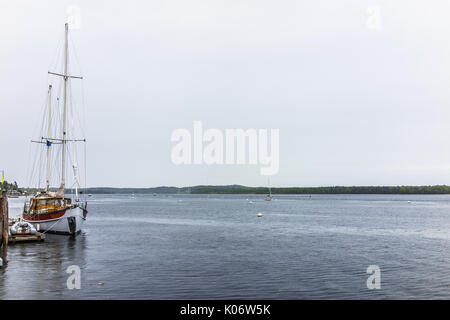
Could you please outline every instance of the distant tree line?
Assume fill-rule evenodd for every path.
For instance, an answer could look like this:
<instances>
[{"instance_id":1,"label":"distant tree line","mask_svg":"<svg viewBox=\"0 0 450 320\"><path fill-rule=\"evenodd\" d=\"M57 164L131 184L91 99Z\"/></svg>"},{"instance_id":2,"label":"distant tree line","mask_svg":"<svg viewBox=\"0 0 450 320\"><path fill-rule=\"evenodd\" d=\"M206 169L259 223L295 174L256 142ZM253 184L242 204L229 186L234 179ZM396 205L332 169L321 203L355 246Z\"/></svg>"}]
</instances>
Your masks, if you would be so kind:
<instances>
[{"instance_id":1,"label":"distant tree line","mask_svg":"<svg viewBox=\"0 0 450 320\"><path fill-rule=\"evenodd\" d=\"M450 194L450 186L444 185L434 185L432 186L337 186L315 187L293 187L271 188L272 194ZM229 185L215 186L199 185L201 186L181 187L171 187L165 186L149 188L124 188L102 187L88 188L85 190L81 189L80 192L90 194L150 194L154 193L159 194L268 194L268 187L250 187L238 185ZM15 190L21 193L25 191L29 194L33 194L40 190L36 189L26 188L23 189L19 188L16 182L10 184L5 181L2 185L0 182L1 189L9 191ZM67 194L71 193L71 189L66 189ZM56 192L56 187L51 189Z\"/></svg>"},{"instance_id":2,"label":"distant tree line","mask_svg":"<svg viewBox=\"0 0 450 320\"><path fill-rule=\"evenodd\" d=\"M272 194L450 194L450 186L444 185L436 185L432 186L339 186L317 187L295 187L273 188L271 190ZM225 186L203 186L181 187L169 187L139 188L113 188L107 187L89 188L84 192L95 194L117 194L124 193L147 194L155 193L160 194L268 194L268 187L249 187L238 185L227 185Z\"/></svg>"},{"instance_id":3,"label":"distant tree line","mask_svg":"<svg viewBox=\"0 0 450 320\"><path fill-rule=\"evenodd\" d=\"M437 185L433 186L340 186L318 187L298 187L276 188L271 189L272 194L450 194L450 186L444 185ZM193 189L192 193L201 194L213 193L224 194L228 193L233 194L267 194L269 189L260 187L235 187L231 188L209 187L201 187Z\"/></svg>"}]
</instances>

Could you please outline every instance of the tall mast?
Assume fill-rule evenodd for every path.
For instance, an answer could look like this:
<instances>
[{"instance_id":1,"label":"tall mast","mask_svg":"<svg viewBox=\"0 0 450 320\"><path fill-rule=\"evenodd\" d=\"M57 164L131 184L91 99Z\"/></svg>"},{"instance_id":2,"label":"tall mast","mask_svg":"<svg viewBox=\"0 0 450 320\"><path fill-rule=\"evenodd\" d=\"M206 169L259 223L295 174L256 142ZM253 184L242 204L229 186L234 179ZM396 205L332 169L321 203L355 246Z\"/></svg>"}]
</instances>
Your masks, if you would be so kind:
<instances>
[{"instance_id":1,"label":"tall mast","mask_svg":"<svg viewBox=\"0 0 450 320\"><path fill-rule=\"evenodd\" d=\"M69 27L67 22L65 25L65 36L64 59L64 67L63 74L48 71L48 73L54 75L63 77L64 81L63 90L63 110L62 139L54 139L50 138L48 139L50 143L56 140L61 143L62 147L61 158L61 184L57 194L64 196L65 188L65 175L66 171L65 169L66 163L67 142L70 141L85 141L85 139L81 140L72 139L68 141L66 132L67 130L67 87L69 78L83 79L83 77L70 75L68 73L69 54L68 51L68 31Z\"/></svg>"},{"instance_id":2,"label":"tall mast","mask_svg":"<svg viewBox=\"0 0 450 320\"><path fill-rule=\"evenodd\" d=\"M48 96L48 132L46 146L47 144L47 150L46 171L46 191L48 192L50 189L50 152L51 142L48 140L51 135L51 95L52 85L49 85Z\"/></svg>"},{"instance_id":3,"label":"tall mast","mask_svg":"<svg viewBox=\"0 0 450 320\"><path fill-rule=\"evenodd\" d=\"M63 109L63 121L62 144L62 156L61 189L64 194L65 187L65 168L66 146L66 129L67 107L67 92L68 70L68 22L65 25L65 40L64 63L64 75L63 73L64 78Z\"/></svg>"},{"instance_id":4,"label":"tall mast","mask_svg":"<svg viewBox=\"0 0 450 320\"><path fill-rule=\"evenodd\" d=\"M78 189L79 185L78 178L78 168L76 156L76 152L75 141L72 141L72 147L73 161L72 165L74 178L75 198L78 203L79 200ZM72 129L71 134L75 136L75 127L74 123L73 108L71 104L71 125Z\"/></svg>"}]
</instances>

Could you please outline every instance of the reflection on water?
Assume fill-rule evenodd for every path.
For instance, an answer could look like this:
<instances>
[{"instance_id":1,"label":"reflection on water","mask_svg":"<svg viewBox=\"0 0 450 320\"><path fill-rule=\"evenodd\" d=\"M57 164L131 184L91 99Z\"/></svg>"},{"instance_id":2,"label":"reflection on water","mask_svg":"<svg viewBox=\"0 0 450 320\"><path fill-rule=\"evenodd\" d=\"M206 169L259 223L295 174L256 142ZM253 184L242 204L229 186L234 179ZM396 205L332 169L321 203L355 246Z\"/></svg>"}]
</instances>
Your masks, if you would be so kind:
<instances>
[{"instance_id":1,"label":"reflection on water","mask_svg":"<svg viewBox=\"0 0 450 320\"><path fill-rule=\"evenodd\" d=\"M66 291L66 282L68 274L65 273L66 268L71 265L75 264L83 268L86 266L85 254L87 246L87 239L85 234L82 234L76 238L53 235L47 235L45 242L24 244L25 243L10 245L8 249L8 265L6 269L0 271L2 276L0 280L0 297L11 299L43 299L50 298L61 299L65 298Z\"/></svg>"},{"instance_id":2,"label":"reflection on water","mask_svg":"<svg viewBox=\"0 0 450 320\"><path fill-rule=\"evenodd\" d=\"M256 195L157 195L95 195L90 199L88 216L83 233L75 238L47 234L46 242L10 245L8 252L9 267L0 271L0 298L5 299L152 299L215 298L296 299L319 298L331 299L392 298L450 298L450 196L339 195L304 196L300 195L276 196L271 203ZM366 288L366 267L373 264L380 265L382 277L381 290L371 291ZM66 284L68 276L66 269L71 265L78 265L81 270L81 290L68 290ZM10 199L10 215L19 214L23 204L22 199ZM259 212L265 214L261 219L255 215Z\"/></svg>"}]
</instances>

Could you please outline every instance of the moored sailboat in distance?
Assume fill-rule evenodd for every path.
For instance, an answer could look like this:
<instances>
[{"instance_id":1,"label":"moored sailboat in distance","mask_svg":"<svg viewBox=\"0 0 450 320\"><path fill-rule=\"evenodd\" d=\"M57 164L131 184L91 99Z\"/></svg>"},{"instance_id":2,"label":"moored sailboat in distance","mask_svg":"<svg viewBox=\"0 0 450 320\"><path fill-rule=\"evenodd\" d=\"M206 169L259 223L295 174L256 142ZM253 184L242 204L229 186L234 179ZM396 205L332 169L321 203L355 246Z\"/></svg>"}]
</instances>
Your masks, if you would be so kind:
<instances>
[{"instance_id":1,"label":"moored sailboat in distance","mask_svg":"<svg viewBox=\"0 0 450 320\"><path fill-rule=\"evenodd\" d=\"M49 84L47 100L47 111L45 115L47 119L46 133L41 132L42 135L40 139L32 141L42 147L40 151L46 153L45 170L46 174L45 189L40 189L41 165L40 157L35 157L35 161L39 161L39 172L35 173L37 177L39 191L28 200L26 198L23 214L23 220L37 226L39 230L53 233L74 235L81 232L82 226L87 214L87 202L81 198L86 194L78 191L80 187L78 175L77 152L76 142L86 142L85 138L76 139L74 135L75 127L73 104L69 97L73 96L67 92L71 89L71 79L83 79L80 77L71 75L68 70L69 58L68 32L69 26L65 23L65 35L63 65L63 71L59 73L48 71L50 75L58 76L62 81L63 106L59 111L59 97L57 97L56 112L52 110L52 85ZM71 182L72 196L66 195L66 165L68 156L72 162L73 178ZM58 171L60 175L57 180L59 184L57 190L50 188L52 175L58 175ZM67 124L70 113L72 129L69 133ZM68 146L69 143L73 144L70 151ZM59 146L56 151L52 149Z\"/></svg>"},{"instance_id":2,"label":"moored sailboat in distance","mask_svg":"<svg viewBox=\"0 0 450 320\"><path fill-rule=\"evenodd\" d=\"M271 189L270 185L270 181L268 178L268 185L269 193L265 198L264 200L267 201L271 201L272 199Z\"/></svg>"}]
</instances>

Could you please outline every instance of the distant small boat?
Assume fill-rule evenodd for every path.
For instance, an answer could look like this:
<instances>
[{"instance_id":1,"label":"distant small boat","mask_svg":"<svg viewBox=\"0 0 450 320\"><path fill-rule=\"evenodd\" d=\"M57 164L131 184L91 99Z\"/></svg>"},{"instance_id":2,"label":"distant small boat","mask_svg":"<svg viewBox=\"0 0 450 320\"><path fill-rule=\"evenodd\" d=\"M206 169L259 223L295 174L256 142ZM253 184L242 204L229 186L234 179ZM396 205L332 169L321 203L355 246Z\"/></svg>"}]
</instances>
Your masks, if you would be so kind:
<instances>
[{"instance_id":1,"label":"distant small boat","mask_svg":"<svg viewBox=\"0 0 450 320\"><path fill-rule=\"evenodd\" d=\"M92 197L92 194L88 194L89 197Z\"/></svg>"},{"instance_id":2,"label":"distant small boat","mask_svg":"<svg viewBox=\"0 0 450 320\"><path fill-rule=\"evenodd\" d=\"M264 215L262 213L258 213L257 216L258 217L262 217Z\"/></svg>"},{"instance_id":3,"label":"distant small boat","mask_svg":"<svg viewBox=\"0 0 450 320\"><path fill-rule=\"evenodd\" d=\"M272 200L271 189L270 185L270 181L268 178L268 184L269 194L266 196L264 200L266 201L270 201Z\"/></svg>"},{"instance_id":4,"label":"distant small boat","mask_svg":"<svg viewBox=\"0 0 450 320\"><path fill-rule=\"evenodd\" d=\"M8 193L7 197L8 195L8 198L20 198L18 197L22 195L19 191L15 190L12 190Z\"/></svg>"}]
</instances>

